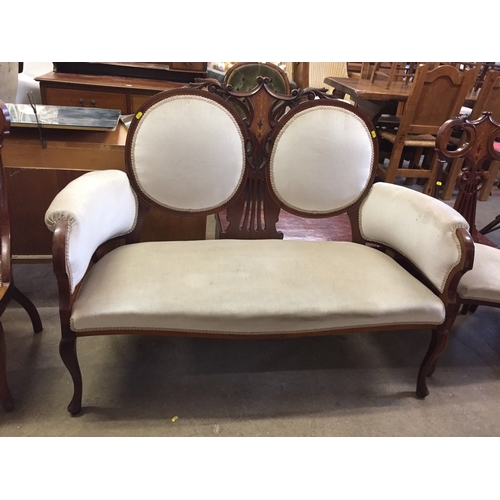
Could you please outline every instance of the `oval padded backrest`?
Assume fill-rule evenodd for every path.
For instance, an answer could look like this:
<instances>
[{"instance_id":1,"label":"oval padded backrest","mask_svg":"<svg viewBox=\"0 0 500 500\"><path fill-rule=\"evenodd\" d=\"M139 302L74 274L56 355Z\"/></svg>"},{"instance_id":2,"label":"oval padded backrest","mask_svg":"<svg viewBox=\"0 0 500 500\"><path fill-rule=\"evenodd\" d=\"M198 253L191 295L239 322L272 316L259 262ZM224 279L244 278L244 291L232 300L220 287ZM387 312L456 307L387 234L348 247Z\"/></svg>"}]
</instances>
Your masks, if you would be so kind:
<instances>
[{"instance_id":1,"label":"oval padded backrest","mask_svg":"<svg viewBox=\"0 0 500 500\"><path fill-rule=\"evenodd\" d=\"M269 174L270 185L275 196L285 209L300 215L328 215L344 211L362 198L373 181L376 155L374 126L360 113L349 104L342 101L325 101L315 100L295 109L286 116L276 130L271 152Z\"/></svg>"},{"instance_id":2,"label":"oval padded backrest","mask_svg":"<svg viewBox=\"0 0 500 500\"><path fill-rule=\"evenodd\" d=\"M245 172L245 143L242 125L231 108L222 100L204 91L183 89L163 93L161 99L136 115L139 119L129 132L132 136L129 140L128 168L142 197L162 208L181 213L207 213L215 211L226 204L236 195L242 184Z\"/></svg>"}]
</instances>

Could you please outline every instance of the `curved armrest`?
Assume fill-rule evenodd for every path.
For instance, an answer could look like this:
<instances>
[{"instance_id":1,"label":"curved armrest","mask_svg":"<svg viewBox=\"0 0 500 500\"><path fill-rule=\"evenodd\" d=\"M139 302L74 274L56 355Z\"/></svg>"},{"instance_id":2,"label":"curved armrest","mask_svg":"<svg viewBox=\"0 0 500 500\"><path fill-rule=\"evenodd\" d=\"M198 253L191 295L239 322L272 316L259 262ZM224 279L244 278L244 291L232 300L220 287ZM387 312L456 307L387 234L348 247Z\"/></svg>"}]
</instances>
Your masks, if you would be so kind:
<instances>
[{"instance_id":1,"label":"curved armrest","mask_svg":"<svg viewBox=\"0 0 500 500\"><path fill-rule=\"evenodd\" d=\"M137 201L126 174L118 170L92 171L85 174L71 182L54 198L45 215L45 224L53 232L59 220L67 221L68 229L68 235L66 239L66 267L72 292L83 277L88 267L91 258L96 249L103 243L115 237L126 234L133 230L137 220Z\"/></svg>"},{"instance_id":2,"label":"curved armrest","mask_svg":"<svg viewBox=\"0 0 500 500\"><path fill-rule=\"evenodd\" d=\"M361 234L365 240L382 244L394 249L407 258L420 270L441 293L444 291L451 273L462 259L462 249L457 233L457 229L469 230L469 224L458 212L441 201L406 187L381 182L373 185L360 210L360 226Z\"/></svg>"}]
</instances>

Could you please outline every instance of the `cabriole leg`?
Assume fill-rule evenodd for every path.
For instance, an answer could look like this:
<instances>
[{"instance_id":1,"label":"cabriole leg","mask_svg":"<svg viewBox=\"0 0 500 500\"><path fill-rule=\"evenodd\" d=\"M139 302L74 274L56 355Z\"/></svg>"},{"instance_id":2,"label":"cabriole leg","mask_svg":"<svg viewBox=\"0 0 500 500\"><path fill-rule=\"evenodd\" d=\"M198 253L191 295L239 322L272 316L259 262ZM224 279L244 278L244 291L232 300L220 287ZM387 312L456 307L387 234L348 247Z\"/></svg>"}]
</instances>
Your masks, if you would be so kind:
<instances>
[{"instance_id":1,"label":"cabriole leg","mask_svg":"<svg viewBox=\"0 0 500 500\"><path fill-rule=\"evenodd\" d=\"M430 344L419 371L417 382L417 386L416 393L418 397L425 398L429 393L426 381L426 377L433 373L438 359L440 355L446 347L448 338L448 330L433 330Z\"/></svg>"},{"instance_id":2,"label":"cabriole leg","mask_svg":"<svg viewBox=\"0 0 500 500\"><path fill-rule=\"evenodd\" d=\"M17 287L13 286L12 289L12 298L17 302L25 309L29 316L32 323L34 332L39 333L43 329L40 317L38 312L35 306L28 297L25 296Z\"/></svg>"},{"instance_id":3,"label":"cabriole leg","mask_svg":"<svg viewBox=\"0 0 500 500\"><path fill-rule=\"evenodd\" d=\"M76 351L76 337L72 338L62 338L60 343L59 350L62 360L69 372L72 378L74 386L74 393L71 401L67 408L72 415L76 415L81 411L82 393L82 378Z\"/></svg>"}]
</instances>

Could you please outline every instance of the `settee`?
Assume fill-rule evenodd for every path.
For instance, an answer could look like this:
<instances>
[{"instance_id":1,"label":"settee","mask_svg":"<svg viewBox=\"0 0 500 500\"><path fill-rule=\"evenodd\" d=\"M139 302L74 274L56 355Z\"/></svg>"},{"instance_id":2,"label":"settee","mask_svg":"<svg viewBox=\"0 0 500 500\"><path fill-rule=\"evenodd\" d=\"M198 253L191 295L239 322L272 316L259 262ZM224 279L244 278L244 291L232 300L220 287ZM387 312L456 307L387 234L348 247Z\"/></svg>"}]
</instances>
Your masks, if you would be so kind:
<instances>
[{"instance_id":1,"label":"settee","mask_svg":"<svg viewBox=\"0 0 500 500\"><path fill-rule=\"evenodd\" d=\"M61 330L60 354L73 380L73 395L67 411L76 415L82 408L83 383L77 355L77 338L99 335L142 334L242 339L290 337L385 330L432 330L431 342L418 373L416 395L422 398L429 394L426 377L432 373L457 314L456 289L461 276L472 267L474 247L465 218L446 204L408 188L384 183L374 183L378 156L378 142L373 124L353 106L315 89L295 90L289 95L278 94L268 87L269 79L259 77L253 90L240 93L212 80L155 95L141 107L131 124L126 142L126 172L112 170L90 172L71 182L56 196L46 213L46 225L54 232L53 263L59 286ZM150 206L180 216L205 216L228 209L228 225L215 240L141 242L139 231ZM287 241L275 226L282 209L301 217L322 218L348 213L353 241Z\"/></svg>"}]
</instances>

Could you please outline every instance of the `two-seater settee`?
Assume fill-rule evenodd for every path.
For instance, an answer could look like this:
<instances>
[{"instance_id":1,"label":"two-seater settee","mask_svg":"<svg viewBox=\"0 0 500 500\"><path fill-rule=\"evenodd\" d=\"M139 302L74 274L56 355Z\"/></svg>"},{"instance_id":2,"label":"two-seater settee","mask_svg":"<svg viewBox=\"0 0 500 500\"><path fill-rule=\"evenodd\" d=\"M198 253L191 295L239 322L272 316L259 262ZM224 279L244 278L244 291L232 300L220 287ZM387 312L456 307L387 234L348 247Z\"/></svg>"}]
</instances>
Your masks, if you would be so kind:
<instances>
[{"instance_id":1,"label":"two-seater settee","mask_svg":"<svg viewBox=\"0 0 500 500\"><path fill-rule=\"evenodd\" d=\"M56 196L46 214L46 224L54 232L53 263L59 286L61 329L60 353L75 385L68 411L76 415L82 406L82 380L76 349L78 338L112 334L145 334L243 339L289 337L384 330L432 329L432 340L417 377L417 396L427 396L426 376L432 372L457 314L456 287L461 276L472 266L474 247L464 217L442 202L405 187L374 182L378 153L377 137L372 123L350 104L309 89L282 96L269 89L266 78L259 78L255 90L240 94L221 84L199 84L197 88L182 88L158 94L143 105L130 126L126 147L127 172L113 170L89 172L71 183ZM205 216L228 209L229 227L215 240L140 242L140 228L150 206L181 216ZM284 241L274 226L279 209L304 217L329 217L348 212L354 241ZM244 120L234 108L240 105L247 115Z\"/></svg>"}]
</instances>

